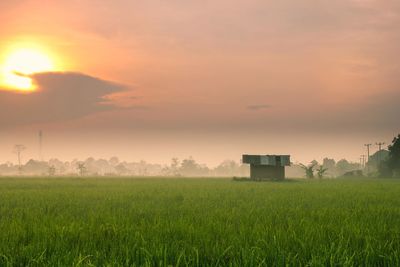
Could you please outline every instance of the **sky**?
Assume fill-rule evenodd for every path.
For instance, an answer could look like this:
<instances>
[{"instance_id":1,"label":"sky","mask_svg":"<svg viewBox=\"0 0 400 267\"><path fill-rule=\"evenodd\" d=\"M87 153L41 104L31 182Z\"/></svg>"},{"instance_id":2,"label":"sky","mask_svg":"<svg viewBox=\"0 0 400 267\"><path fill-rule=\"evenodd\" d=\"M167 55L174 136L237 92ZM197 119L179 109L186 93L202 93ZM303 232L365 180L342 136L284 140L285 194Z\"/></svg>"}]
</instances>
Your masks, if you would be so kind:
<instances>
[{"instance_id":1,"label":"sky","mask_svg":"<svg viewBox=\"0 0 400 267\"><path fill-rule=\"evenodd\" d=\"M12 47L39 46L55 65L53 69L25 75L37 88L28 93L0 87L0 160L16 162L16 155L12 153L13 144L26 144L24 159L38 158L38 131L43 130L43 149L45 158L80 159L90 156L107 158L114 156L127 160L168 163L172 157L184 158L192 156L200 162L213 166L226 159L240 160L242 154L290 154L294 162L307 162L325 157L358 161L361 154L366 154L364 144L384 141L388 144L400 131L400 62L398 58L400 39L400 2L396 0L204 0L131 0L102 1L98 0L1 0L0 5L0 66L5 63Z\"/></svg>"}]
</instances>

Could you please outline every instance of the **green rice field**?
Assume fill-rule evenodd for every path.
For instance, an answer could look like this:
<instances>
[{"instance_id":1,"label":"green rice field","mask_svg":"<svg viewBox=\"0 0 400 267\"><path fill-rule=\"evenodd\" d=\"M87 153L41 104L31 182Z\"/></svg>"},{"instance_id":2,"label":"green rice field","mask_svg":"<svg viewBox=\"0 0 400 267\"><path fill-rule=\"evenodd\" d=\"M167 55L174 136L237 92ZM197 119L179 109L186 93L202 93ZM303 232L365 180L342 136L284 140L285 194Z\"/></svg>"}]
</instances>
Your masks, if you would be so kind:
<instances>
[{"instance_id":1,"label":"green rice field","mask_svg":"<svg viewBox=\"0 0 400 267\"><path fill-rule=\"evenodd\" d=\"M400 266L400 180L390 179L357 179L343 180L337 179L318 181L293 180L282 182L258 182L234 181L230 179L99 178L0 178L0 266L361 266Z\"/></svg>"}]
</instances>

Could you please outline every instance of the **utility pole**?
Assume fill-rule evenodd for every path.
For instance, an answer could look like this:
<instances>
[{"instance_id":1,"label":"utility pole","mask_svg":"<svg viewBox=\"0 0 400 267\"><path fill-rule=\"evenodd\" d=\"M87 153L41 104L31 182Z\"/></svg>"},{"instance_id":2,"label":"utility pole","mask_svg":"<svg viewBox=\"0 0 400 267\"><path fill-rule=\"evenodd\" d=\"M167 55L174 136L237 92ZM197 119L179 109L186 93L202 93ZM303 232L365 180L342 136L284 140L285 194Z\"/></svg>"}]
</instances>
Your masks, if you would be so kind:
<instances>
[{"instance_id":1,"label":"utility pole","mask_svg":"<svg viewBox=\"0 0 400 267\"><path fill-rule=\"evenodd\" d=\"M365 163L366 155L361 155L360 158L360 164L363 169L365 167Z\"/></svg>"},{"instance_id":2,"label":"utility pole","mask_svg":"<svg viewBox=\"0 0 400 267\"><path fill-rule=\"evenodd\" d=\"M17 155L18 161L18 166L19 166L18 168L20 175L22 172L21 158L21 154L25 149L26 151L26 147L24 145L18 144L14 146L14 153L18 154Z\"/></svg>"},{"instance_id":3,"label":"utility pole","mask_svg":"<svg viewBox=\"0 0 400 267\"><path fill-rule=\"evenodd\" d=\"M370 155L370 147L373 145L371 144L365 144L363 145L367 147L367 159L366 163L367 167L367 173L369 173L369 164L368 166Z\"/></svg>"},{"instance_id":4,"label":"utility pole","mask_svg":"<svg viewBox=\"0 0 400 267\"><path fill-rule=\"evenodd\" d=\"M381 153L379 153L381 150L382 152L382 146L385 145L385 142L377 142L376 144L379 148L378 153L378 165L380 164L381 160Z\"/></svg>"},{"instance_id":5,"label":"utility pole","mask_svg":"<svg viewBox=\"0 0 400 267\"><path fill-rule=\"evenodd\" d=\"M382 149L382 146L385 145L385 142L378 142L375 144L379 147L379 151L383 150Z\"/></svg>"}]
</instances>

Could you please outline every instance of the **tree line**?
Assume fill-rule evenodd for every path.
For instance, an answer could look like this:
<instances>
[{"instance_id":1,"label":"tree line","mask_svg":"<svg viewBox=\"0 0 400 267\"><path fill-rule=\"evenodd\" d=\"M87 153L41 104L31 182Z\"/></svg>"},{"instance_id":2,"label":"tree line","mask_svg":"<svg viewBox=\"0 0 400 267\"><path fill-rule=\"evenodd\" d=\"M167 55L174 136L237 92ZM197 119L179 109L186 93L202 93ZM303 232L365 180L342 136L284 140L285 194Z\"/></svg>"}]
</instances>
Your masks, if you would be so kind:
<instances>
[{"instance_id":1,"label":"tree line","mask_svg":"<svg viewBox=\"0 0 400 267\"><path fill-rule=\"evenodd\" d=\"M311 179L317 178L321 179L327 177L361 177L365 176L369 177L392 178L400 178L400 134L394 138L391 144L389 145L387 150L381 149L368 158L368 160L365 164L359 163L351 163L344 159L337 162L333 159L325 158L321 164L314 160L307 165L299 164L297 172L303 171L305 177Z\"/></svg>"},{"instance_id":2,"label":"tree line","mask_svg":"<svg viewBox=\"0 0 400 267\"><path fill-rule=\"evenodd\" d=\"M121 161L116 156L109 159L97 159L90 157L84 160L63 161L56 159L51 159L47 161L42 161L30 159L23 165L19 160L17 164L9 162L0 164L0 175L6 176L9 175L30 175L37 176L41 175L54 176L143 176L167 176L180 177L184 176L191 177L218 177L247 176L249 172L248 166L232 160L226 160L215 167L211 168L204 164L201 164L191 157L181 160L173 157L170 164L164 164L150 163L143 160L136 162Z\"/></svg>"},{"instance_id":3,"label":"tree line","mask_svg":"<svg viewBox=\"0 0 400 267\"><path fill-rule=\"evenodd\" d=\"M191 157L180 160L177 158L172 158L170 164L159 164L149 163L145 161L134 162L120 161L116 156L109 159L97 159L90 157L85 160L62 161L57 159L51 159L47 161L42 161L31 159L23 165L21 161L21 153L27 148L22 145L16 145L14 151L17 155L18 163L16 164L9 162L0 164L0 175L37 175L60 176L88 175L95 176L169 176L178 177L182 176L191 177L245 177L249 176L249 165L231 160L226 160L215 167L211 168L204 164L201 164ZM311 179L316 178L363 176L386 177L400 177L400 134L392 140L392 144L388 146L388 150L381 150L372 155L365 166L360 163L351 162L345 159L337 161L330 158L324 158L320 164L316 159L307 165L300 163L295 163L286 168L286 177L303 177Z\"/></svg>"}]
</instances>

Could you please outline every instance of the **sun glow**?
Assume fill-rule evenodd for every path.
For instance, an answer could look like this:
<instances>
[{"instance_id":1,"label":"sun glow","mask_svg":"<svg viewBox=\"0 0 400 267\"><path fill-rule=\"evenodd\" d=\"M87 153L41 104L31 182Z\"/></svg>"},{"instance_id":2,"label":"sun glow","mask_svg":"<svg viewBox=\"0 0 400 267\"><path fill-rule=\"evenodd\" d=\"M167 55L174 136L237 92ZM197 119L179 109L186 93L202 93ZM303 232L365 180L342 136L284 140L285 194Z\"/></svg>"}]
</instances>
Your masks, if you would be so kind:
<instances>
[{"instance_id":1,"label":"sun glow","mask_svg":"<svg viewBox=\"0 0 400 267\"><path fill-rule=\"evenodd\" d=\"M6 54L4 61L2 65L2 85L8 89L24 91L34 91L36 87L29 75L36 73L44 72L55 71L56 69L55 65L49 54L37 48L18 48Z\"/></svg>"}]
</instances>

